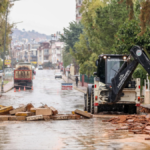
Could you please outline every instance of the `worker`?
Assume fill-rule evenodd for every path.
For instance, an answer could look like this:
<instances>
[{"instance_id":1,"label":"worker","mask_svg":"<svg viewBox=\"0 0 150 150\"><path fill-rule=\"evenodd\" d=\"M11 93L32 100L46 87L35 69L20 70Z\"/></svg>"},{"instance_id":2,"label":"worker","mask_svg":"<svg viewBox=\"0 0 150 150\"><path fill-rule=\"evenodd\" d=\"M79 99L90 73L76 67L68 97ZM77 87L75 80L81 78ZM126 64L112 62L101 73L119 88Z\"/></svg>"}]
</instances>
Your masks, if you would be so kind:
<instances>
[{"instance_id":1,"label":"worker","mask_svg":"<svg viewBox=\"0 0 150 150\"><path fill-rule=\"evenodd\" d=\"M78 77L77 75L75 81L76 79L76 87L78 87L78 80L79 82Z\"/></svg>"}]
</instances>

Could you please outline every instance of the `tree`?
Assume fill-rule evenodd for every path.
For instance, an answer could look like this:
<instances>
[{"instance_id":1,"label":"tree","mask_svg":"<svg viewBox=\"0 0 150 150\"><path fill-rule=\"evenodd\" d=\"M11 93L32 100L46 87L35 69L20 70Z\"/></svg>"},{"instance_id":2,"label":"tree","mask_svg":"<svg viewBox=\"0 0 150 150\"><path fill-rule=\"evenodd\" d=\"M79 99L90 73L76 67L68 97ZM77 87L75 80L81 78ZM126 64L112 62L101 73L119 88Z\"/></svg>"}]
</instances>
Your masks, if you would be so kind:
<instances>
[{"instance_id":1,"label":"tree","mask_svg":"<svg viewBox=\"0 0 150 150\"><path fill-rule=\"evenodd\" d=\"M128 11L126 8L126 3L124 2L120 4L119 4L117 0L112 0L110 4L105 4L108 2L106 1L105 0L103 4L101 1L95 0L90 3L87 2L87 0L85 0L81 10L83 12L82 19L81 21L84 27L84 29L87 35L89 40L89 44L92 50L98 54L103 53L111 53L111 49L113 44L114 44L114 37L119 27L128 17Z\"/></svg>"},{"instance_id":2,"label":"tree","mask_svg":"<svg viewBox=\"0 0 150 150\"><path fill-rule=\"evenodd\" d=\"M138 45L142 47L150 54L150 28L147 28L145 33L143 35L139 36L139 34L141 31L141 29L139 25L138 26L139 21L137 20L130 20L132 21L126 20L120 27L115 37L115 42L113 50L114 53L123 54L129 54L129 50L135 45Z\"/></svg>"},{"instance_id":3,"label":"tree","mask_svg":"<svg viewBox=\"0 0 150 150\"><path fill-rule=\"evenodd\" d=\"M71 47L74 51L74 46L75 44L78 40L81 33L82 33L83 27L80 22L79 24L74 21L75 22L72 22L70 23L68 28L64 28L63 31L64 29L64 35L61 35L61 41L62 41L66 44L65 49L66 52L69 52L69 50Z\"/></svg>"},{"instance_id":4,"label":"tree","mask_svg":"<svg viewBox=\"0 0 150 150\"><path fill-rule=\"evenodd\" d=\"M14 5L10 4L10 2L6 0L2 0L4 1L0 2L0 52L1 58L4 58L4 52L3 54L4 50L4 45L5 29L6 22L5 18L6 20L6 15L8 15L10 11L10 8ZM10 44L11 38L10 40L9 36L12 31L11 31L13 26L14 25L7 22L7 26L6 37L6 53L8 53L8 45ZM7 6L8 8L8 13L7 10Z\"/></svg>"},{"instance_id":5,"label":"tree","mask_svg":"<svg viewBox=\"0 0 150 150\"><path fill-rule=\"evenodd\" d=\"M74 51L75 51L74 46L75 44L79 39L80 34L83 32L83 25L82 27L81 23L72 22L70 23L68 28L64 28L64 35L61 35L61 42L62 40L65 44L65 47L63 53L63 64L65 67L71 63L73 63L75 67L75 68L79 68L75 66L78 66L77 61L76 62L75 57L70 54L70 49Z\"/></svg>"}]
</instances>

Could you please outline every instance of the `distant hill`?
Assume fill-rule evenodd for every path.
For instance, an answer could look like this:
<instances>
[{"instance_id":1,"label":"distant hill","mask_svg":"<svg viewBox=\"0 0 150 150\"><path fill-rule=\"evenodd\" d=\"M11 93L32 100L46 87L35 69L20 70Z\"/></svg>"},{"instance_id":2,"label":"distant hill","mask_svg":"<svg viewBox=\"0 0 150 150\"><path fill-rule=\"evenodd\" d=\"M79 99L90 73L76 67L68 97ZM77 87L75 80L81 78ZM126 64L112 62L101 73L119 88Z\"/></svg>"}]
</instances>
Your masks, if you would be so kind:
<instances>
[{"instance_id":1,"label":"distant hill","mask_svg":"<svg viewBox=\"0 0 150 150\"><path fill-rule=\"evenodd\" d=\"M38 42L45 41L49 41L51 37L52 36L50 36L43 34L40 33L33 30L31 31L26 31L25 29L21 30L17 29L13 29L13 32L12 37L14 42L17 41L23 41L25 39L29 40L27 41L29 42L34 41Z\"/></svg>"}]
</instances>

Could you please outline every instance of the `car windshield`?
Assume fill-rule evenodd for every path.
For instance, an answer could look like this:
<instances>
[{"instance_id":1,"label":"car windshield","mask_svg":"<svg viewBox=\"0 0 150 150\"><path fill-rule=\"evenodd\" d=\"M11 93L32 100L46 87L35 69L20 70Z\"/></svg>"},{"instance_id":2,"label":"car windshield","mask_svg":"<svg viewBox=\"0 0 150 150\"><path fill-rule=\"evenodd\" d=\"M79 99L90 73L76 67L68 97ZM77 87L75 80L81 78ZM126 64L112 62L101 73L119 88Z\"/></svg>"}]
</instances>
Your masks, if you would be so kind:
<instances>
[{"instance_id":1,"label":"car windshield","mask_svg":"<svg viewBox=\"0 0 150 150\"><path fill-rule=\"evenodd\" d=\"M124 62L124 60L122 59L107 59L107 79L106 83L111 83L111 79L113 78L120 68Z\"/></svg>"}]
</instances>

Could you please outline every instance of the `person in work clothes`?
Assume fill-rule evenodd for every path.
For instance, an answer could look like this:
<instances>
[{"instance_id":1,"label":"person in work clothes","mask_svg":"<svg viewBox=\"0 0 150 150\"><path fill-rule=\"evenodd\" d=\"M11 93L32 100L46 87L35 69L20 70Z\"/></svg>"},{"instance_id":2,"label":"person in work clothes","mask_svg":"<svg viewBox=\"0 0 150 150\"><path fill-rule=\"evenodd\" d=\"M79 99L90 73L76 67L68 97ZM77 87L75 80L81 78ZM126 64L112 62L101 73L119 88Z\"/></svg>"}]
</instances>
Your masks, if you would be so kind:
<instances>
[{"instance_id":1,"label":"person in work clothes","mask_svg":"<svg viewBox=\"0 0 150 150\"><path fill-rule=\"evenodd\" d=\"M78 77L77 75L75 81L76 79L76 87L78 87L78 80L79 82Z\"/></svg>"}]
</instances>

